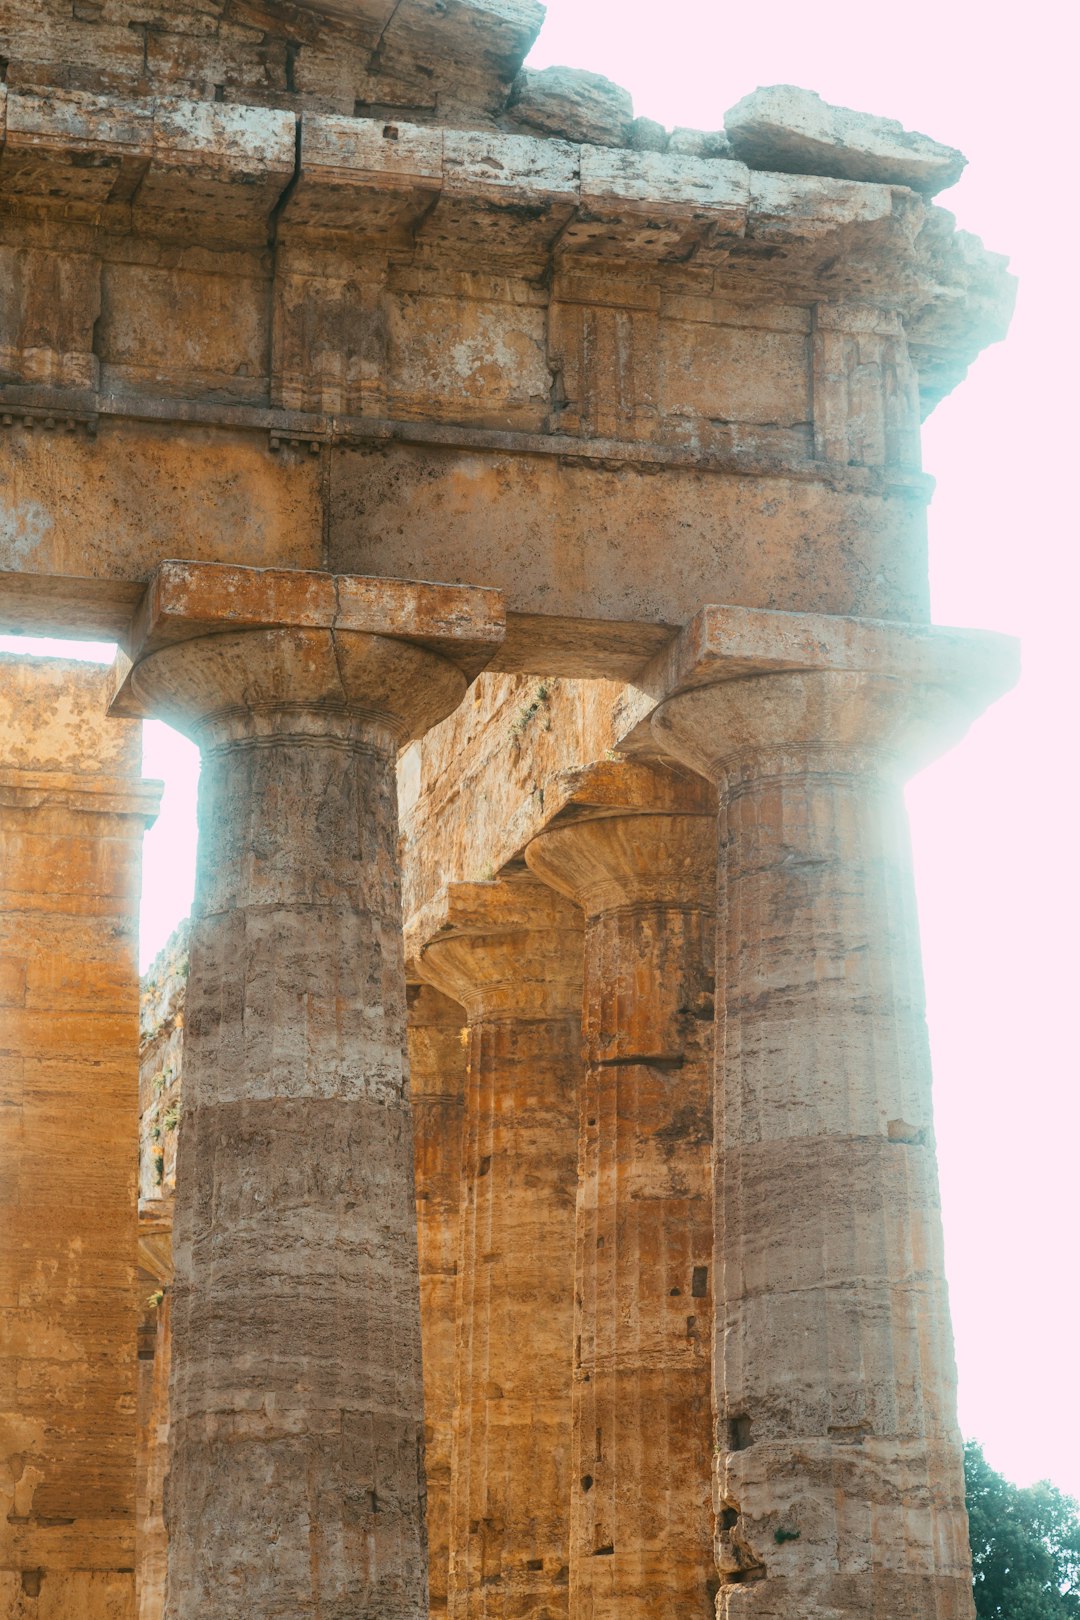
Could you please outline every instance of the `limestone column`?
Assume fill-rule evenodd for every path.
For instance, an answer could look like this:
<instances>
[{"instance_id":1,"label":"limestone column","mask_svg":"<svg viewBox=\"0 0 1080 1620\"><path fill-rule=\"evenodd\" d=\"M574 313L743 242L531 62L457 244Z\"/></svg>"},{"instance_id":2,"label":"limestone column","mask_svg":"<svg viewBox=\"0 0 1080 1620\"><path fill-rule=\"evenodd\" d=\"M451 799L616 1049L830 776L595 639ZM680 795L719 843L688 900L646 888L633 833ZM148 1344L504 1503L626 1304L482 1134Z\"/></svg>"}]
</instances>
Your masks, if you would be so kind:
<instances>
[{"instance_id":1,"label":"limestone column","mask_svg":"<svg viewBox=\"0 0 1080 1620\"><path fill-rule=\"evenodd\" d=\"M447 1608L450 1533L452 1437L455 1391L458 1271L466 1062L463 1007L427 983L411 983L408 988L408 1051L414 1134L421 1326L424 1389L430 1615L444 1615Z\"/></svg>"},{"instance_id":2,"label":"limestone column","mask_svg":"<svg viewBox=\"0 0 1080 1620\"><path fill-rule=\"evenodd\" d=\"M608 814L554 826L531 843L525 855L532 872L576 900L585 912L584 1030L587 1065L580 1117L570 1583L570 1613L574 1620L709 1620L716 1590L712 1553L710 1336L712 1309L711 1071L713 1006L713 817L700 814Z\"/></svg>"},{"instance_id":3,"label":"limestone column","mask_svg":"<svg viewBox=\"0 0 1080 1620\"><path fill-rule=\"evenodd\" d=\"M750 1620L968 1620L973 1613L952 1343L946 1294L917 924L900 782L935 723L961 709L941 688L859 671L820 670L735 680L675 697L660 707L651 725L659 747L715 778L720 788L716 1131L718 1300L715 1342L719 1422L717 1473L720 1616Z\"/></svg>"},{"instance_id":4,"label":"limestone column","mask_svg":"<svg viewBox=\"0 0 1080 1620\"><path fill-rule=\"evenodd\" d=\"M117 700L122 712L156 713L185 729L202 747L198 863L185 1016L184 1087L175 1212L166 1616L171 1620L416 1620L426 1612L423 1427L412 1131L404 1060L405 1003L394 765L399 747L454 708L479 657L489 656L499 633L483 592L178 563L162 567L133 629L134 661Z\"/></svg>"},{"instance_id":5,"label":"limestone column","mask_svg":"<svg viewBox=\"0 0 1080 1620\"><path fill-rule=\"evenodd\" d=\"M457 1408L453 1460L449 1613L456 1620L554 1620L567 1614L568 1513L570 1496L571 1368L574 1284L573 1261L582 958L581 919L563 899L527 877L510 881L450 886L445 928L422 952L419 971L466 1007L469 1036L460 1275Z\"/></svg>"},{"instance_id":6,"label":"limestone column","mask_svg":"<svg viewBox=\"0 0 1080 1620\"><path fill-rule=\"evenodd\" d=\"M138 912L142 837L155 816L160 785L142 782L139 726L106 720L109 672L81 662L0 656L0 1615L75 1615L81 1620L133 1620L136 1468L136 1173L138 1126Z\"/></svg>"}]
</instances>

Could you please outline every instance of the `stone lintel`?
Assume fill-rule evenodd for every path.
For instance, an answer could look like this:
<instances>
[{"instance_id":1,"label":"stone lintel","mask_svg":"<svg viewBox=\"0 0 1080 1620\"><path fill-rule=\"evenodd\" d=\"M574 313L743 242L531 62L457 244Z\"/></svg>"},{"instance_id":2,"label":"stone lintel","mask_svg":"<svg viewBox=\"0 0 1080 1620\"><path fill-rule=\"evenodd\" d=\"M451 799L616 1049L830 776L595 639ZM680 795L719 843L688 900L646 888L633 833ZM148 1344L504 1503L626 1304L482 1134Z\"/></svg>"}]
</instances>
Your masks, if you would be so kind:
<instances>
[{"instance_id":1,"label":"stone lintel","mask_svg":"<svg viewBox=\"0 0 1080 1620\"><path fill-rule=\"evenodd\" d=\"M131 673L142 659L178 643L243 631L287 629L350 633L406 642L440 656L471 680L488 662L505 635L505 614L500 593L490 589L331 574L309 570L258 569L224 564L168 561L155 570L117 658L117 683L110 713L123 716L143 712L129 690Z\"/></svg>"}]
</instances>

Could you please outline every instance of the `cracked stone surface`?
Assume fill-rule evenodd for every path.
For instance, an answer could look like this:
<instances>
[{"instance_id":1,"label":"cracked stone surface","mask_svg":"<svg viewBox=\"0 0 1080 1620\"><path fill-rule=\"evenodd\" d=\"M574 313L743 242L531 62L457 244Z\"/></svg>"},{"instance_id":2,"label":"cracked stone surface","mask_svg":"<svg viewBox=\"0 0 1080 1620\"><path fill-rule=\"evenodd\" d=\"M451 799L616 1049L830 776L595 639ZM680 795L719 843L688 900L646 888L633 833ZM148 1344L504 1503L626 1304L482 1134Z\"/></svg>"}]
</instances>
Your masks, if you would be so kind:
<instances>
[{"instance_id":1,"label":"cracked stone surface","mask_svg":"<svg viewBox=\"0 0 1080 1620\"><path fill-rule=\"evenodd\" d=\"M788 84L758 89L741 100L725 116L725 131L735 155L753 168L907 186L929 197L956 183L966 163L963 154L924 135L906 130L898 121L827 104L817 93Z\"/></svg>"}]
</instances>

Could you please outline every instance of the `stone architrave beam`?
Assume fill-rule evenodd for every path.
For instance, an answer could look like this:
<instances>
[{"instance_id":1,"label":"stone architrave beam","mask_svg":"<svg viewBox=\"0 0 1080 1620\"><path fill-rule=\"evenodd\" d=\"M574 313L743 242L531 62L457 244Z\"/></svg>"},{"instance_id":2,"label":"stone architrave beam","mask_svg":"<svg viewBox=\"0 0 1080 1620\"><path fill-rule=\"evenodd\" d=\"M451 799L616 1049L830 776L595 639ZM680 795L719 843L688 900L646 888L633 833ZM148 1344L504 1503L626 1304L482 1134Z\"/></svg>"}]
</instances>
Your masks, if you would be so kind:
<instances>
[{"instance_id":1,"label":"stone architrave beam","mask_svg":"<svg viewBox=\"0 0 1080 1620\"><path fill-rule=\"evenodd\" d=\"M381 597L376 582L170 564L153 581L122 660L117 712L161 715L198 740L202 751L197 884L191 932L175 1218L167 1610L173 1620L272 1620L365 1612L387 1620L414 1620L427 1607L422 1393L412 1126L404 1062L405 1004L395 772L398 749L457 705L482 647L493 651L501 635L501 604L494 594L387 583Z\"/></svg>"}]
</instances>

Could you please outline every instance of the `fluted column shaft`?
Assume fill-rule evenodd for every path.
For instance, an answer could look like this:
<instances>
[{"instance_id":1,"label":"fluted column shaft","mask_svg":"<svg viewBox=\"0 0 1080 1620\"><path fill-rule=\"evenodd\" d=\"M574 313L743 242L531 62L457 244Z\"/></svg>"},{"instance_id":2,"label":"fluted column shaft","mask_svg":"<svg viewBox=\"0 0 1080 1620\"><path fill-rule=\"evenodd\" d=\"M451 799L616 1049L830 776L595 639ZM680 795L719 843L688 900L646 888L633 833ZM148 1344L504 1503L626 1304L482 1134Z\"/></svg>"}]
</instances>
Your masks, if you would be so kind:
<instances>
[{"instance_id":1,"label":"fluted column shaft","mask_svg":"<svg viewBox=\"0 0 1080 1620\"><path fill-rule=\"evenodd\" d=\"M457 1304L466 1062L463 1007L428 984L410 984L408 991L408 1046L415 1159L421 1325L423 1356L430 1615L446 1613L449 1565L452 1440L456 1369Z\"/></svg>"},{"instance_id":2,"label":"fluted column shaft","mask_svg":"<svg viewBox=\"0 0 1080 1620\"><path fill-rule=\"evenodd\" d=\"M467 684L459 669L433 651L378 635L322 627L258 629L197 637L152 650L129 673L126 702L177 722L200 743L199 848L186 1003L184 1085L175 1213L170 1459L165 1505L169 1539L167 1620L418 1620L427 1612L422 1392L412 1129L405 1066L405 997L395 777L398 746L454 706Z\"/></svg>"},{"instance_id":3,"label":"fluted column shaft","mask_svg":"<svg viewBox=\"0 0 1080 1620\"><path fill-rule=\"evenodd\" d=\"M712 819L703 816L627 815L575 822L540 835L526 855L533 871L575 898L586 913L584 1027L587 1064L580 1116L580 1180L577 1216L577 1309L574 1374L574 1469L571 1524L570 1613L574 1620L707 1620L713 1608L710 1357L712 1302L711 1069L713 1001Z\"/></svg>"},{"instance_id":4,"label":"fluted column shaft","mask_svg":"<svg viewBox=\"0 0 1080 1620\"><path fill-rule=\"evenodd\" d=\"M581 1062L581 924L571 905L528 878L505 883L456 886L457 927L425 948L420 970L466 1006L469 1034L460 1274L457 1407L453 1454L449 1614L462 1620L552 1620L567 1614L568 1510L569 1505L577 1112Z\"/></svg>"},{"instance_id":5,"label":"fluted column shaft","mask_svg":"<svg viewBox=\"0 0 1080 1620\"><path fill-rule=\"evenodd\" d=\"M967 1620L973 1611L931 1111L930 1067L901 776L915 722L931 701L886 678L822 671L737 681L670 701L653 724L666 749L714 775L720 786L716 1131L718 1297L716 1335L720 1615L775 1620Z\"/></svg>"},{"instance_id":6,"label":"fluted column shaft","mask_svg":"<svg viewBox=\"0 0 1080 1620\"><path fill-rule=\"evenodd\" d=\"M170 1539L169 1616L234 1615L258 1593L264 1616L347 1616L363 1602L369 1613L413 1619L424 1610L422 1400L411 1128L403 1068L405 1016L392 737L383 742L346 722L303 731L292 715L269 735L241 734L204 748L197 897L191 935L184 1060L185 1107L178 1153L172 1388L172 1461L166 1499Z\"/></svg>"}]
</instances>

